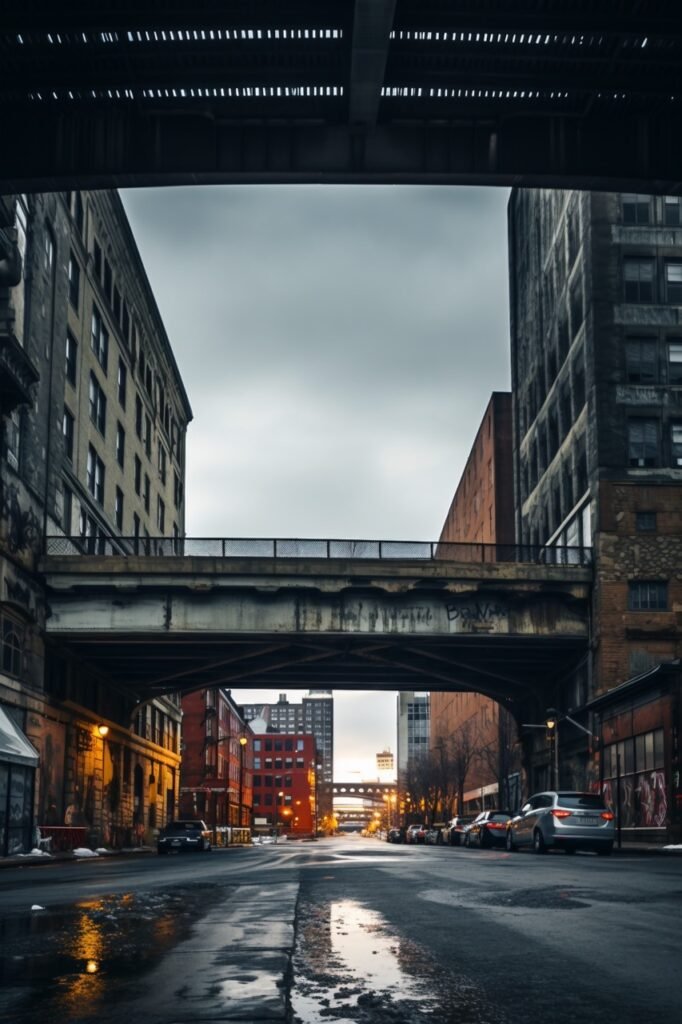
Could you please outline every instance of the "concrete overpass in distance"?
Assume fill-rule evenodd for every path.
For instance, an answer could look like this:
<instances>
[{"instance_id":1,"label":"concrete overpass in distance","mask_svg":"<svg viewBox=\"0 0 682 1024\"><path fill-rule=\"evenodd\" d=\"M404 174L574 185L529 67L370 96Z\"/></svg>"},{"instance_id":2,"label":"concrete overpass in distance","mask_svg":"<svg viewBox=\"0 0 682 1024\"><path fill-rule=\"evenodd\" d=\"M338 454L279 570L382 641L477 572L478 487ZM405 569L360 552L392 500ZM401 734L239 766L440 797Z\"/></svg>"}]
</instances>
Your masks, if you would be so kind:
<instances>
[{"instance_id":1,"label":"concrete overpass in distance","mask_svg":"<svg viewBox=\"0 0 682 1024\"><path fill-rule=\"evenodd\" d=\"M32 0L4 5L0 35L0 193L168 184L309 182L509 185L675 193L682 189L682 16L675 0L644 0L603 4L579 0L297 0L293 2L226 0L96 0Z\"/></svg>"},{"instance_id":2,"label":"concrete overpass in distance","mask_svg":"<svg viewBox=\"0 0 682 1024\"><path fill-rule=\"evenodd\" d=\"M75 553L81 541L59 538L47 550L70 550L72 554L47 554L41 566L47 586L47 638L139 701L170 692L187 692L213 686L232 688L372 690L477 690L512 708L525 697L541 697L548 685L583 658L588 646L591 574L587 550L558 553L566 564L546 564L547 549L361 541L181 541L184 550L229 550L239 543L242 555L90 555ZM261 544L259 557L243 553Z\"/></svg>"}]
</instances>

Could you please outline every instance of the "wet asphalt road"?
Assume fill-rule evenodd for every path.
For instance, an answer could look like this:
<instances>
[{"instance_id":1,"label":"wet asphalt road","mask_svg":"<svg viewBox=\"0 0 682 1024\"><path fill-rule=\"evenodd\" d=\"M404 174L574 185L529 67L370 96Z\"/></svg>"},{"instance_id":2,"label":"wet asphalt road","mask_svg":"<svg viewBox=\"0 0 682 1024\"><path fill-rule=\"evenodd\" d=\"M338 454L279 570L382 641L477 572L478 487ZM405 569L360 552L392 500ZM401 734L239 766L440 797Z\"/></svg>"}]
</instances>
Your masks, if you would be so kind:
<instances>
[{"instance_id":1,"label":"wet asphalt road","mask_svg":"<svg viewBox=\"0 0 682 1024\"><path fill-rule=\"evenodd\" d=\"M629 1024L682 1020L682 981L679 970L682 911L682 857L619 855L609 859L596 857L394 846L374 840L349 837L304 844L293 843L165 859L146 855L0 870L0 1021L15 1024L49 1021L118 1024L134 1017L154 1024L193 1021L282 1021L291 1024L404 1024L432 1020L452 1024L504 1024L523 1020L559 1023L608 1019Z\"/></svg>"}]
</instances>

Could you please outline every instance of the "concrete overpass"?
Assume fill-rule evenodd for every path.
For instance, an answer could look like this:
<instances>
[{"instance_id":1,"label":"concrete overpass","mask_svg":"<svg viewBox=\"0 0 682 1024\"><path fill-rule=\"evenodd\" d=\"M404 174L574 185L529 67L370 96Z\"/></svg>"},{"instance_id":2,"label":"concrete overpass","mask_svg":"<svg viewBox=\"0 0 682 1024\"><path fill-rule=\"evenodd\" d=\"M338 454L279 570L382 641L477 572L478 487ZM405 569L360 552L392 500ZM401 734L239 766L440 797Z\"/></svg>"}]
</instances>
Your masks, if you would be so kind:
<instances>
[{"instance_id":1,"label":"concrete overpass","mask_svg":"<svg viewBox=\"0 0 682 1024\"><path fill-rule=\"evenodd\" d=\"M482 183L678 192L682 178L682 137L679 127L682 104L682 13L676 0L600 3L581 0L297 0L293 2L230 0L27 0L4 5L0 35L0 192L212 182L368 182L433 184Z\"/></svg>"},{"instance_id":2,"label":"concrete overpass","mask_svg":"<svg viewBox=\"0 0 682 1024\"><path fill-rule=\"evenodd\" d=\"M326 687L342 690L478 690L511 707L519 698L542 694L546 685L582 658L588 646L591 567L505 561L477 563L436 558L252 558L49 555L41 566L47 585L47 637L140 700L171 691L187 692L210 686L286 689Z\"/></svg>"}]
</instances>

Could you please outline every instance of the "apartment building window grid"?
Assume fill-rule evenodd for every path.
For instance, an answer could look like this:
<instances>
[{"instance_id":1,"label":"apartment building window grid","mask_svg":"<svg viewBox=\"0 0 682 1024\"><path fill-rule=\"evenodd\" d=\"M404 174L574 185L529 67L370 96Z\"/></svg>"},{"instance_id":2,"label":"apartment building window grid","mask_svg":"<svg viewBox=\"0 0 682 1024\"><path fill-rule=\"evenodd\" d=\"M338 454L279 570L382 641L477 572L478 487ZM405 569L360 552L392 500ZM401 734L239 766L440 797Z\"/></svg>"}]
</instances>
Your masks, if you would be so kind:
<instances>
[{"instance_id":1,"label":"apartment building window grid","mask_svg":"<svg viewBox=\"0 0 682 1024\"><path fill-rule=\"evenodd\" d=\"M632 303L650 303L654 301L654 260L649 258L627 258L624 262L624 273L625 301Z\"/></svg>"},{"instance_id":2,"label":"apartment building window grid","mask_svg":"<svg viewBox=\"0 0 682 1024\"><path fill-rule=\"evenodd\" d=\"M109 336L99 311L95 305L93 305L92 317L91 344L92 350L105 373L107 373Z\"/></svg>"},{"instance_id":3,"label":"apartment building window grid","mask_svg":"<svg viewBox=\"0 0 682 1024\"><path fill-rule=\"evenodd\" d=\"M95 450L91 444L88 449L87 464L87 487L90 493L100 505L104 505L104 491L105 469L103 461L97 454Z\"/></svg>"},{"instance_id":4,"label":"apartment building window grid","mask_svg":"<svg viewBox=\"0 0 682 1024\"><path fill-rule=\"evenodd\" d=\"M71 462L73 461L74 441L74 417L65 405L63 413L63 426L64 448L66 458Z\"/></svg>"},{"instance_id":5,"label":"apartment building window grid","mask_svg":"<svg viewBox=\"0 0 682 1024\"><path fill-rule=\"evenodd\" d=\"M68 273L68 291L70 304L77 311L79 306L80 290L80 266L72 251L69 256Z\"/></svg>"},{"instance_id":6,"label":"apartment building window grid","mask_svg":"<svg viewBox=\"0 0 682 1024\"><path fill-rule=\"evenodd\" d=\"M91 372L89 384L89 406L90 418L104 438L106 434L106 396L94 373Z\"/></svg>"},{"instance_id":7,"label":"apartment building window grid","mask_svg":"<svg viewBox=\"0 0 682 1024\"><path fill-rule=\"evenodd\" d=\"M121 423L117 423L116 442L116 459L119 466L123 469L125 461L125 431Z\"/></svg>"},{"instance_id":8,"label":"apartment building window grid","mask_svg":"<svg viewBox=\"0 0 682 1024\"><path fill-rule=\"evenodd\" d=\"M65 373L67 381L75 387L77 380L77 360L78 344L71 332L67 330L65 348Z\"/></svg>"}]
</instances>

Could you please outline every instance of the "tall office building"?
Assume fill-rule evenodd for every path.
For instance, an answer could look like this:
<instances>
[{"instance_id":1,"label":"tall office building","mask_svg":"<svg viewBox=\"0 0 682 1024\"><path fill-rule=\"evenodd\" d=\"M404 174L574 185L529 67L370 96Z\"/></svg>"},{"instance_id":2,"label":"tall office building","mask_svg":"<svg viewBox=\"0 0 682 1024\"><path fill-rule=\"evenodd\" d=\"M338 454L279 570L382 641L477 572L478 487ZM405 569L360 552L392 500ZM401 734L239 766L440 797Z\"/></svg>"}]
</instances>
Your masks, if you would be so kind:
<instances>
[{"instance_id":1,"label":"tall office building","mask_svg":"<svg viewBox=\"0 0 682 1024\"><path fill-rule=\"evenodd\" d=\"M675 736L680 732L680 684L682 567L682 198L566 191L514 190L509 201L510 283L516 529L518 541L548 546L548 559L562 560L563 545L585 545L593 548L594 574L591 646L579 671L566 676L559 664L547 696L559 713L560 772L563 786L600 785L612 793L619 764L624 824L641 835L679 837L682 793ZM529 765L532 789L543 788L549 781L549 767L539 739ZM568 713L602 738L602 749L560 716Z\"/></svg>"},{"instance_id":2,"label":"tall office building","mask_svg":"<svg viewBox=\"0 0 682 1024\"><path fill-rule=\"evenodd\" d=\"M397 701L397 772L399 789L403 788L406 778L415 762L428 753L430 734L430 695L426 692L403 691L398 694Z\"/></svg>"},{"instance_id":3,"label":"tall office building","mask_svg":"<svg viewBox=\"0 0 682 1024\"><path fill-rule=\"evenodd\" d=\"M114 192L73 192L7 197L0 204L0 249L14 246L6 265L0 254L0 403L5 439L0 462L0 537L1 621L0 718L28 737L34 755L12 756L11 744L0 742L0 856L27 847L32 826L68 825L112 844L147 837L174 812L178 796L181 712L178 698L155 699L137 712L131 727L134 699L44 642L45 596L35 570L49 536L63 553L150 550L156 537L179 538L184 534L185 433L192 414L174 357L119 196ZM7 787L21 796L21 808L3 830Z\"/></svg>"}]
</instances>

